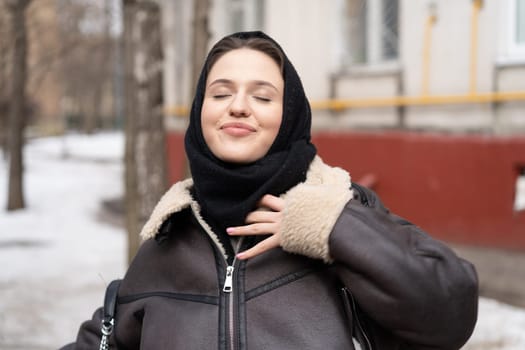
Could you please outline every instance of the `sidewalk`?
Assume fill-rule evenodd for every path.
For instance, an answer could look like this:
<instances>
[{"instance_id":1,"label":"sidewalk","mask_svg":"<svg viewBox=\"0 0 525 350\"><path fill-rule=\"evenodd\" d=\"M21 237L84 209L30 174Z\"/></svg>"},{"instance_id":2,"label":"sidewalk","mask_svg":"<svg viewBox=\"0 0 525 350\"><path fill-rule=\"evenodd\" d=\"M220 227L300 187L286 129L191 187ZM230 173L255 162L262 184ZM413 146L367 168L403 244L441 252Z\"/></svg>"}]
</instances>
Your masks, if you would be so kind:
<instances>
[{"instance_id":1,"label":"sidewalk","mask_svg":"<svg viewBox=\"0 0 525 350\"><path fill-rule=\"evenodd\" d=\"M497 249L491 248L453 245L454 250L462 257L473 263L476 267L480 283L480 295L485 297L494 299L509 304L520 307L525 308L525 252Z\"/></svg>"}]
</instances>

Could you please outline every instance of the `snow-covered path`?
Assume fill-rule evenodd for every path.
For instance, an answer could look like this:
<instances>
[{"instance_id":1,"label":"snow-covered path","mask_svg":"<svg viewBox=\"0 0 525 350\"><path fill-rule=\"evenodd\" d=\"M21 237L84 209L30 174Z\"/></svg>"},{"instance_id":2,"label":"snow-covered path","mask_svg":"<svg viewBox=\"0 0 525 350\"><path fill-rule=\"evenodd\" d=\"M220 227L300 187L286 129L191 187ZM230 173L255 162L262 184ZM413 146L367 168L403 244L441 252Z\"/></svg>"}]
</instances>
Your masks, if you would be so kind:
<instances>
[{"instance_id":1,"label":"snow-covered path","mask_svg":"<svg viewBox=\"0 0 525 350\"><path fill-rule=\"evenodd\" d=\"M123 144L122 136L117 134L102 134L94 136L70 136L66 138L54 138L31 141L26 148L25 178L27 210L7 214L4 210L7 185L6 181L7 164L0 162L0 199L2 208L0 214L0 268L0 349L56 349L59 345L73 340L81 321L87 319L101 302L106 283L112 279L121 276L125 268L125 236L123 230L97 221L101 200L116 197L122 193L121 179L122 173L121 159Z\"/></svg>"},{"instance_id":2,"label":"snow-covered path","mask_svg":"<svg viewBox=\"0 0 525 350\"><path fill-rule=\"evenodd\" d=\"M101 304L105 285L111 280L122 276L125 270L125 256L126 248L125 235L122 229L100 221L99 215L101 200L118 197L122 192L122 163L123 139L121 134L108 133L90 136L72 135L62 137L33 140L26 147L26 174L25 178L27 210L7 214L4 210L7 185L7 164L0 159L0 291L0 350L22 349L26 350L55 349L74 339L79 325ZM492 349L525 350L525 310L505 305L489 299L480 299L479 321L473 336L464 350L487 350Z\"/></svg>"}]
</instances>

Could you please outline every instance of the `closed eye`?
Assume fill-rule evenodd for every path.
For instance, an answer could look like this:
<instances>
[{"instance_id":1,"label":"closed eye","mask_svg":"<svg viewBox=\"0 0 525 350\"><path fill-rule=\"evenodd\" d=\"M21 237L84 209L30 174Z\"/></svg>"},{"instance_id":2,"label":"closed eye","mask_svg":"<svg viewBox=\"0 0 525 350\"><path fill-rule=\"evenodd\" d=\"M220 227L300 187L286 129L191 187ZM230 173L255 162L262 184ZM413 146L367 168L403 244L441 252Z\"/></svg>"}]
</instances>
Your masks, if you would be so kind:
<instances>
[{"instance_id":1,"label":"closed eye","mask_svg":"<svg viewBox=\"0 0 525 350\"><path fill-rule=\"evenodd\" d=\"M214 97L212 98L217 99L223 99L232 95L227 94L217 94L212 96Z\"/></svg>"},{"instance_id":2,"label":"closed eye","mask_svg":"<svg viewBox=\"0 0 525 350\"><path fill-rule=\"evenodd\" d=\"M258 96L254 96L255 99L262 102L271 102L271 99L266 97Z\"/></svg>"}]
</instances>

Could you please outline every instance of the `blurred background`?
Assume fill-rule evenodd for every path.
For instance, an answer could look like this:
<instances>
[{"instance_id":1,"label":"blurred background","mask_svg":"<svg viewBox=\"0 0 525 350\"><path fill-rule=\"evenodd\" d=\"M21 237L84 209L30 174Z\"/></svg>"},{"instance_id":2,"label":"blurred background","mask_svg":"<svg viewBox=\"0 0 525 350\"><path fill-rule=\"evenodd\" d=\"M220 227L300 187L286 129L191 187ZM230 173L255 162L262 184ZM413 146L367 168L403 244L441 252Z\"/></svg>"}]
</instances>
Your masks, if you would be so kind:
<instances>
[{"instance_id":1,"label":"blurred background","mask_svg":"<svg viewBox=\"0 0 525 350\"><path fill-rule=\"evenodd\" d=\"M475 334L465 349L525 349L525 10L525 0L155 0L0 0L0 266L0 349L52 349L74 339L77 327L101 303L105 285L112 279L121 277L140 244L138 232L161 195L176 181L188 176L183 140L195 84L208 48L225 35L240 30L263 30L280 43L300 74L313 110L313 140L325 162L348 169L354 181L374 189L390 209L447 243L477 266L481 284L480 319Z\"/></svg>"}]
</instances>

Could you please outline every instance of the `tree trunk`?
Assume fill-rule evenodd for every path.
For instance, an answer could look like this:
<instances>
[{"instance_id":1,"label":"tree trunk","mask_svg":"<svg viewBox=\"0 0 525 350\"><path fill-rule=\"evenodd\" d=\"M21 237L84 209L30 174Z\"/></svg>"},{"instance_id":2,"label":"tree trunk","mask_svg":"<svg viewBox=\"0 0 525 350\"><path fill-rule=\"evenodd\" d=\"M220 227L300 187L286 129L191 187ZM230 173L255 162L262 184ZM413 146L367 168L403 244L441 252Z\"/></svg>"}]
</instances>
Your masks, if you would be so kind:
<instances>
[{"instance_id":1,"label":"tree trunk","mask_svg":"<svg viewBox=\"0 0 525 350\"><path fill-rule=\"evenodd\" d=\"M133 41L134 23L136 8L136 1L132 0L123 0L122 4L124 20L123 33L124 73L124 113L125 137L125 220L128 237L128 261L130 261L138 249L140 242L138 234L140 230L138 211L138 203L139 205L137 170L135 153L136 137L136 125L135 90L136 90L134 76L133 72L134 68L134 45Z\"/></svg>"},{"instance_id":2,"label":"tree trunk","mask_svg":"<svg viewBox=\"0 0 525 350\"><path fill-rule=\"evenodd\" d=\"M194 94L196 87L206 56L208 49L208 43L210 38L209 21L209 15L211 4L211 0L194 0L193 19L191 60L192 64L191 89L191 94ZM188 163L186 162L184 177L191 177L191 171Z\"/></svg>"},{"instance_id":3,"label":"tree trunk","mask_svg":"<svg viewBox=\"0 0 525 350\"><path fill-rule=\"evenodd\" d=\"M105 1L103 5L99 5L104 10L101 14L102 18L103 34L99 39L100 43L96 51L96 55L92 56L94 60L92 64L99 68L93 72L97 87L88 93L84 94L83 98L86 104L86 107L82 116L82 131L87 134L92 134L101 128L105 127L105 120L107 116L108 109L105 107L108 99L106 98L107 94L113 94L112 90L108 88L112 84L111 58L112 40L110 31L111 23L111 1Z\"/></svg>"},{"instance_id":4,"label":"tree trunk","mask_svg":"<svg viewBox=\"0 0 525 350\"><path fill-rule=\"evenodd\" d=\"M0 12L0 150L2 152L4 160L7 160L7 153L8 145L7 140L8 112L7 104L9 87L7 83L8 82L7 67L7 55L10 53L8 45L7 24L6 18L3 13ZM0 11L2 10L1 4L0 6Z\"/></svg>"},{"instance_id":5,"label":"tree trunk","mask_svg":"<svg viewBox=\"0 0 525 350\"><path fill-rule=\"evenodd\" d=\"M210 32L208 26L209 22L210 0L194 0L193 29L192 37L193 35L192 50L192 58L191 62L193 63L192 70L192 87L191 92L194 93L199 76L207 53L210 36Z\"/></svg>"},{"instance_id":6,"label":"tree trunk","mask_svg":"<svg viewBox=\"0 0 525 350\"><path fill-rule=\"evenodd\" d=\"M103 86L99 86L95 91L92 91L82 96L85 108L82 114L82 132L86 134L90 135L94 133L96 129L98 116L97 115L97 106L101 103L100 98L100 92Z\"/></svg>"},{"instance_id":7,"label":"tree trunk","mask_svg":"<svg viewBox=\"0 0 525 350\"><path fill-rule=\"evenodd\" d=\"M21 0L17 1L8 1L8 7L11 13L11 26L12 30L11 35L13 39L12 74L12 83L11 96L9 104L9 176L7 210L9 211L25 208L23 188L23 139L25 123L25 90L27 74L27 48L26 25L25 11L31 0Z\"/></svg>"},{"instance_id":8,"label":"tree trunk","mask_svg":"<svg viewBox=\"0 0 525 350\"><path fill-rule=\"evenodd\" d=\"M135 70L137 85L138 121L137 164L141 202L141 217L145 221L166 189L167 185L166 143L163 114L163 97L162 90L163 56L161 38L160 8L156 1L141 0L137 17L137 24L138 40L136 48Z\"/></svg>"},{"instance_id":9,"label":"tree trunk","mask_svg":"<svg viewBox=\"0 0 525 350\"><path fill-rule=\"evenodd\" d=\"M125 31L126 111L126 190L127 224L129 244L128 249L128 259L132 258L138 249L140 242L138 233L167 187L166 143L163 116L162 76L163 62L161 35L160 8L156 1L146 0L139 0L132 3L128 1L124 1L125 21Z\"/></svg>"}]
</instances>

